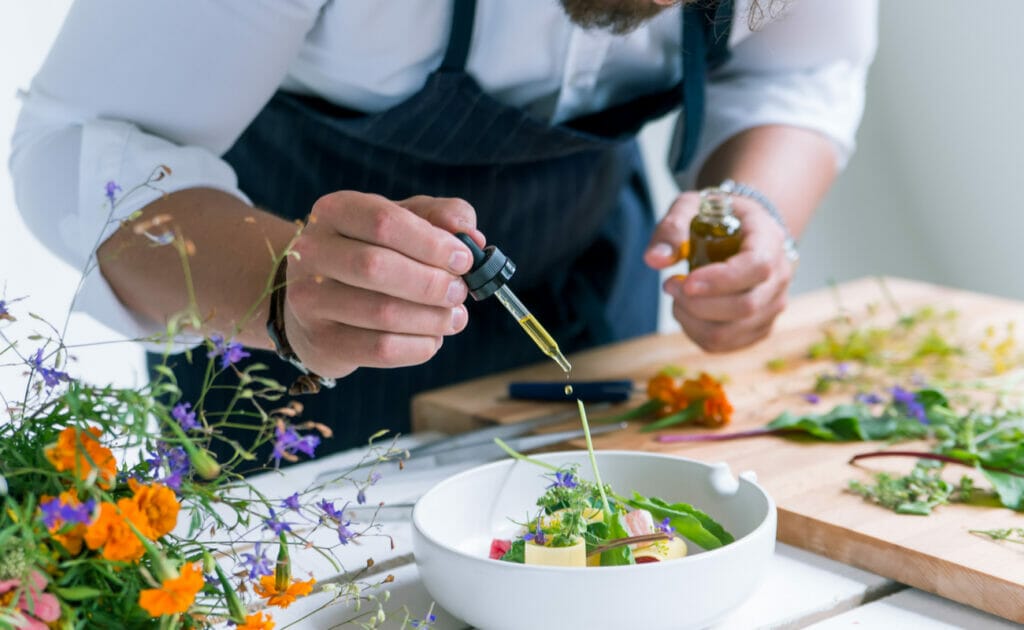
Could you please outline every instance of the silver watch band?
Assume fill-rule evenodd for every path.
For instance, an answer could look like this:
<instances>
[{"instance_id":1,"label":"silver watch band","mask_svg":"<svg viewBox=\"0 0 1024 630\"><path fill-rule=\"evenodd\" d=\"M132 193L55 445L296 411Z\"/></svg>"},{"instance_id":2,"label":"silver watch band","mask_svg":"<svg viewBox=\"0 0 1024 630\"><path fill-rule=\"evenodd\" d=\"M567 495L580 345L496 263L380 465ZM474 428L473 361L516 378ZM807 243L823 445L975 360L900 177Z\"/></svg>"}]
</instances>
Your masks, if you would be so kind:
<instances>
[{"instance_id":1,"label":"silver watch band","mask_svg":"<svg viewBox=\"0 0 1024 630\"><path fill-rule=\"evenodd\" d=\"M753 187L735 181L731 179L726 179L717 187L724 192L749 198L755 201L764 208L767 213L777 222L782 229L785 237L783 246L786 257L793 263L798 262L800 257L797 248L797 244L777 207L771 201L768 197Z\"/></svg>"}]
</instances>

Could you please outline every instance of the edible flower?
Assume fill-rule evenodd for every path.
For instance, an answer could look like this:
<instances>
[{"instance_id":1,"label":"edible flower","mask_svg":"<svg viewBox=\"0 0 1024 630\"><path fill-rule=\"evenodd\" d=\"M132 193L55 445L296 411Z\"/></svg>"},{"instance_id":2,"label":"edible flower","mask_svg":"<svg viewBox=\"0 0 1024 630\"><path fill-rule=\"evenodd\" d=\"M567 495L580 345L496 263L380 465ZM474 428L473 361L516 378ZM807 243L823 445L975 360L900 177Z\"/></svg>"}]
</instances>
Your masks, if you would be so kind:
<instances>
[{"instance_id":1,"label":"edible flower","mask_svg":"<svg viewBox=\"0 0 1024 630\"><path fill-rule=\"evenodd\" d=\"M315 581L312 577L309 581L293 580L283 588L279 588L275 575L266 575L261 577L259 583L255 585L255 591L259 597L267 598L267 605L286 608L299 597L305 596L312 592Z\"/></svg>"},{"instance_id":2,"label":"edible flower","mask_svg":"<svg viewBox=\"0 0 1024 630\"><path fill-rule=\"evenodd\" d=\"M45 456L58 472L72 471L82 479L87 479L95 473L100 487L108 488L116 475L116 461L110 449L101 445L98 439L102 433L99 428L91 427L84 432L76 427L67 427L60 432L56 443L45 450Z\"/></svg>"},{"instance_id":3,"label":"edible flower","mask_svg":"<svg viewBox=\"0 0 1024 630\"><path fill-rule=\"evenodd\" d=\"M275 626L274 622L271 617L265 616L265 612L258 612L246 617L244 622L236 626L237 630L272 630Z\"/></svg>"},{"instance_id":4,"label":"edible flower","mask_svg":"<svg viewBox=\"0 0 1024 630\"><path fill-rule=\"evenodd\" d=\"M171 615L186 612L194 602L196 595L203 587L205 583L200 563L189 563L182 567L180 574L164 580L159 588L142 590L139 597L139 605L152 616Z\"/></svg>"},{"instance_id":5,"label":"edible flower","mask_svg":"<svg viewBox=\"0 0 1024 630\"><path fill-rule=\"evenodd\" d=\"M41 572L34 570L29 574L28 583L21 589L23 581L16 579L0 580L0 610L10 609L15 596L20 588L22 591L21 596L13 607L21 619L15 627L21 630L48 630L48 623L56 622L60 618L61 612L59 601L54 594L43 592L47 585L47 579Z\"/></svg>"}]
</instances>

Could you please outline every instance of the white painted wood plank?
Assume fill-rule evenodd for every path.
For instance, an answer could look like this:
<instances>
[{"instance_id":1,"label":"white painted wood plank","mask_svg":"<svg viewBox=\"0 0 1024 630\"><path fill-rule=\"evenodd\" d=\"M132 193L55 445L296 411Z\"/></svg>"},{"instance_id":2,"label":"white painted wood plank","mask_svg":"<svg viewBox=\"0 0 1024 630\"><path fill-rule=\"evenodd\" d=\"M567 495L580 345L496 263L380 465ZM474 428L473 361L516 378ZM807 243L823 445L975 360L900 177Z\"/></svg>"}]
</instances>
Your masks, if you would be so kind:
<instances>
[{"instance_id":1,"label":"white painted wood plank","mask_svg":"<svg viewBox=\"0 0 1024 630\"><path fill-rule=\"evenodd\" d=\"M724 621L715 626L715 630L747 630L759 628L799 627L859 606L867 595L885 591L896 587L893 582L882 577L785 544L777 543L775 556L761 585L750 598Z\"/></svg>"},{"instance_id":2,"label":"white painted wood plank","mask_svg":"<svg viewBox=\"0 0 1024 630\"><path fill-rule=\"evenodd\" d=\"M838 630L852 628L860 630L878 628L889 630L948 630L957 629L984 630L1004 630L1019 629L1019 625L984 612L917 589L908 589L810 626L815 630Z\"/></svg>"}]
</instances>

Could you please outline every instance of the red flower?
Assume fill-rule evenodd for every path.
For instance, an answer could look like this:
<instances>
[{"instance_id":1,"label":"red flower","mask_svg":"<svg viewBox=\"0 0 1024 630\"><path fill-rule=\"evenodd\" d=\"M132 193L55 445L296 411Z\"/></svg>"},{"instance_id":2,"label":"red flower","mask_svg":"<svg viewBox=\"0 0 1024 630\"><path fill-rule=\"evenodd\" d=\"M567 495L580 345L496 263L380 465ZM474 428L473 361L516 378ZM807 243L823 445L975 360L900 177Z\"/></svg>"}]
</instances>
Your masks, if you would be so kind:
<instances>
[{"instance_id":1,"label":"red flower","mask_svg":"<svg viewBox=\"0 0 1024 630\"><path fill-rule=\"evenodd\" d=\"M511 547L511 540L493 539L491 544L489 556L492 559L500 559L508 552Z\"/></svg>"}]
</instances>

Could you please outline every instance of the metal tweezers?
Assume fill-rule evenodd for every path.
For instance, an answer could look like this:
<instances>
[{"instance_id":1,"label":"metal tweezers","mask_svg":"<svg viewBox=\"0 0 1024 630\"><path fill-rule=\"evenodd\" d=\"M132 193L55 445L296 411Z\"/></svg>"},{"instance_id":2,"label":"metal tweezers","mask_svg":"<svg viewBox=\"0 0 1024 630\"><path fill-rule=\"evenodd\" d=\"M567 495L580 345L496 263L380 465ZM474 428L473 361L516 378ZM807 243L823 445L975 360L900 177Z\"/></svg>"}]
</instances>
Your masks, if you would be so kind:
<instances>
[{"instance_id":1,"label":"metal tweezers","mask_svg":"<svg viewBox=\"0 0 1024 630\"><path fill-rule=\"evenodd\" d=\"M501 438L510 447L520 453L583 437L583 429L578 429L532 435L525 435L537 429L570 420L578 416L578 409L573 409L555 413L515 423L492 426L440 439L408 449L408 457L403 459L403 468L428 469L449 465L472 462L482 463L499 459L508 454L493 441ZM591 428L591 435L595 436L620 430L628 425L624 422L600 425ZM339 474L342 470L330 470L316 476L316 482L324 481ZM610 403L596 403L589 406L589 411L605 410ZM382 464L375 461L363 465L359 468Z\"/></svg>"}]
</instances>

